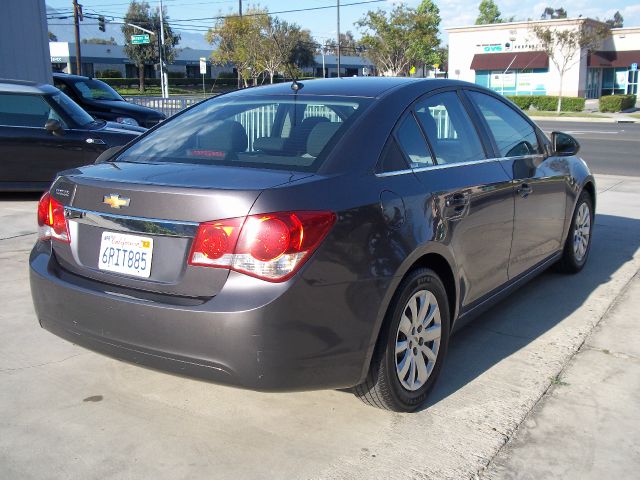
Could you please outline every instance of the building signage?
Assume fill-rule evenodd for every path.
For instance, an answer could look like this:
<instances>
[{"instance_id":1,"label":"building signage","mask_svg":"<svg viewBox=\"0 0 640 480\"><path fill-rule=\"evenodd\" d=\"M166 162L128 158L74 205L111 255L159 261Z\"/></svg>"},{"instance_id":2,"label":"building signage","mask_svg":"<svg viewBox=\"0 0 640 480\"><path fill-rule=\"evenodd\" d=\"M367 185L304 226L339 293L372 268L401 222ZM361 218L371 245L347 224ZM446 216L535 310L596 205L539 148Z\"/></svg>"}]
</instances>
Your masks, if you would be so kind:
<instances>
[{"instance_id":1,"label":"building signage","mask_svg":"<svg viewBox=\"0 0 640 480\"><path fill-rule=\"evenodd\" d=\"M638 64L636 63L632 63L631 66L631 71L637 71L638 69Z\"/></svg>"},{"instance_id":2,"label":"building signage","mask_svg":"<svg viewBox=\"0 0 640 480\"><path fill-rule=\"evenodd\" d=\"M148 34L141 34L139 35L131 35L131 44L135 45L142 44L149 44L150 42L150 35Z\"/></svg>"},{"instance_id":3,"label":"building signage","mask_svg":"<svg viewBox=\"0 0 640 480\"><path fill-rule=\"evenodd\" d=\"M503 50L503 46L498 44L493 44L495 45L487 45L483 46L483 51L486 53L502 52Z\"/></svg>"}]
</instances>

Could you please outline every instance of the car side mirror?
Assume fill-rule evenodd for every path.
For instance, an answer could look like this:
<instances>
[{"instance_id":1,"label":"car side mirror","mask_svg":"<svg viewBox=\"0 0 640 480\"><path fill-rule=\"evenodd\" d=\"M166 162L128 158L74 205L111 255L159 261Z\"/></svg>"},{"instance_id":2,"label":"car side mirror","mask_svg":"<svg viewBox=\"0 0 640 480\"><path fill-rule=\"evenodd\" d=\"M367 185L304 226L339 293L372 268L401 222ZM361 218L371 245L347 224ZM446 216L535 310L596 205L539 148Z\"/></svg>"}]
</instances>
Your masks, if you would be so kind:
<instances>
[{"instance_id":1,"label":"car side mirror","mask_svg":"<svg viewBox=\"0 0 640 480\"><path fill-rule=\"evenodd\" d=\"M54 119L48 119L45 124L45 130L53 134L54 135L60 136L64 135L64 129L62 125L58 120Z\"/></svg>"},{"instance_id":2,"label":"car side mirror","mask_svg":"<svg viewBox=\"0 0 640 480\"><path fill-rule=\"evenodd\" d=\"M577 154L580 148L578 141L572 136L566 133L555 131L551 134L552 145L555 155L562 156L572 156Z\"/></svg>"}]
</instances>

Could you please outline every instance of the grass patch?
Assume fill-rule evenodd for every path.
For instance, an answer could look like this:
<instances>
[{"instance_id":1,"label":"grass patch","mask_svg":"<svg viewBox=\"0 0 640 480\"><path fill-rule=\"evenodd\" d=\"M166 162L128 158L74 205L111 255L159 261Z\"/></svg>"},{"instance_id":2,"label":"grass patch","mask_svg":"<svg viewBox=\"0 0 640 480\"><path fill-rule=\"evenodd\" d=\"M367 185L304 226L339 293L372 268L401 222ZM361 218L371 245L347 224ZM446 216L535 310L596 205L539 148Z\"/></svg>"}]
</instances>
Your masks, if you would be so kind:
<instances>
[{"instance_id":1,"label":"grass patch","mask_svg":"<svg viewBox=\"0 0 640 480\"><path fill-rule=\"evenodd\" d=\"M601 114L596 113L574 112L561 112L559 115L557 112L541 111L536 111L533 110L524 112L531 117L570 117L593 118L610 118L609 116Z\"/></svg>"},{"instance_id":2,"label":"grass patch","mask_svg":"<svg viewBox=\"0 0 640 480\"><path fill-rule=\"evenodd\" d=\"M633 118L637 118L640 119L640 113L635 113L631 114L629 114L627 115Z\"/></svg>"},{"instance_id":3,"label":"grass patch","mask_svg":"<svg viewBox=\"0 0 640 480\"><path fill-rule=\"evenodd\" d=\"M570 385L566 382L562 381L558 376L551 378L551 383L552 385L561 386L565 386Z\"/></svg>"}]
</instances>

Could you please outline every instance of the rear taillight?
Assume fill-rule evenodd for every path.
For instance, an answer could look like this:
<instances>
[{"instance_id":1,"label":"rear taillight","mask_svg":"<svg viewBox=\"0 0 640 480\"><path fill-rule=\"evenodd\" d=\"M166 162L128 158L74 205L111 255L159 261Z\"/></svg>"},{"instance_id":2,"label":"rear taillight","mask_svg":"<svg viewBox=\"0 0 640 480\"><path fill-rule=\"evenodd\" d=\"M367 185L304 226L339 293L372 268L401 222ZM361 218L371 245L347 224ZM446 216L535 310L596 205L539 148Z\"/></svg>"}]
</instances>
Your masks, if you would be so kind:
<instances>
[{"instance_id":1,"label":"rear taillight","mask_svg":"<svg viewBox=\"0 0 640 480\"><path fill-rule=\"evenodd\" d=\"M271 281L283 281L289 278L295 273L318 246L336 220L334 212L279 212L208 222L200 224L189 258L189 265L226 268Z\"/></svg>"},{"instance_id":2,"label":"rear taillight","mask_svg":"<svg viewBox=\"0 0 640 480\"><path fill-rule=\"evenodd\" d=\"M42 240L54 239L62 242L69 243L70 239L67 222L64 213L64 206L50 195L47 191L41 198L38 205L38 215L39 237Z\"/></svg>"}]
</instances>

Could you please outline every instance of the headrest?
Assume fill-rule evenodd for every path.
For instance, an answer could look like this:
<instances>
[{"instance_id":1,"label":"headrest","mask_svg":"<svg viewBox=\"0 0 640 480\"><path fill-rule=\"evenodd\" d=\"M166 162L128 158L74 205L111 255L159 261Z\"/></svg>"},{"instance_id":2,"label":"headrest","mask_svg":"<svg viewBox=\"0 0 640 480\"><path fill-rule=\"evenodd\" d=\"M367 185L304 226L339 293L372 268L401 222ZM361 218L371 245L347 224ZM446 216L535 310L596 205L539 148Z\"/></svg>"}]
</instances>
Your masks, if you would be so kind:
<instances>
[{"instance_id":1,"label":"headrest","mask_svg":"<svg viewBox=\"0 0 640 480\"><path fill-rule=\"evenodd\" d=\"M243 152L247 150L248 142L248 138L244 128L238 121L224 121L210 129L207 129L199 135L199 147L211 150L218 150L226 152Z\"/></svg>"},{"instance_id":2,"label":"headrest","mask_svg":"<svg viewBox=\"0 0 640 480\"><path fill-rule=\"evenodd\" d=\"M261 137L254 140L253 145L253 150L258 150L265 153L282 153L284 149L287 138L272 137Z\"/></svg>"},{"instance_id":3,"label":"headrest","mask_svg":"<svg viewBox=\"0 0 640 480\"><path fill-rule=\"evenodd\" d=\"M309 135L307 142L307 153L313 157L317 157L342 124L337 122L327 123L322 122L314 126Z\"/></svg>"}]
</instances>

